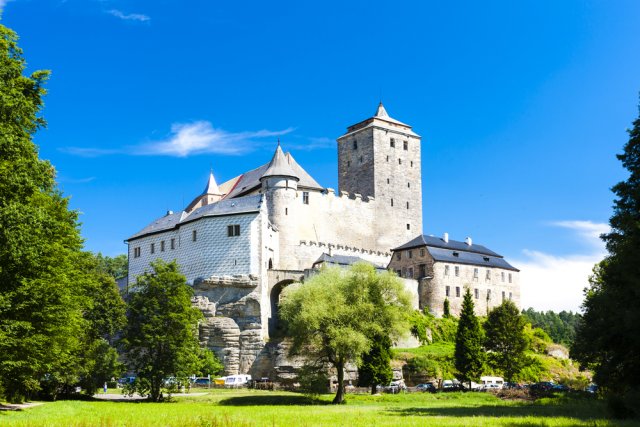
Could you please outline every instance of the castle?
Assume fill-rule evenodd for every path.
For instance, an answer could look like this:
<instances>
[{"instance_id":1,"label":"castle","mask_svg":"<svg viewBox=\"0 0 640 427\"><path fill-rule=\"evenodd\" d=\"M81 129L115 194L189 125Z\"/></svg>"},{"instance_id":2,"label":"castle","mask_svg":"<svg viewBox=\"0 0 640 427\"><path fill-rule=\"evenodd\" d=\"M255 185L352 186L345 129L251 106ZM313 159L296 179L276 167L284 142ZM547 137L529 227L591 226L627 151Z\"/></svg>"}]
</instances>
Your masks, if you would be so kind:
<instances>
[{"instance_id":1,"label":"castle","mask_svg":"<svg viewBox=\"0 0 640 427\"><path fill-rule=\"evenodd\" d=\"M433 257L409 271L406 264L397 268L392 253L400 254L418 236L423 239L422 229L421 137L408 125L390 117L381 102L374 116L348 127L346 133L338 138L338 191L320 185L287 153L278 145L270 162L218 185L212 172L203 191L181 212L168 212L128 239L129 277L131 281L148 269L154 259L177 260L182 272L195 290L195 303L205 314L205 321L200 328L200 342L212 349L224 363L227 373L251 372L255 375L266 375L282 354L268 354L264 344L277 333L277 309L281 290L291 283L303 281L306 271L321 263L348 264L360 259L380 267L397 269L414 299L414 305L441 315L441 286L433 270L440 265ZM516 276L509 289L517 301L519 294L516 269L505 263L494 267L496 275L501 268ZM451 297L455 311L457 302Z\"/></svg>"}]
</instances>

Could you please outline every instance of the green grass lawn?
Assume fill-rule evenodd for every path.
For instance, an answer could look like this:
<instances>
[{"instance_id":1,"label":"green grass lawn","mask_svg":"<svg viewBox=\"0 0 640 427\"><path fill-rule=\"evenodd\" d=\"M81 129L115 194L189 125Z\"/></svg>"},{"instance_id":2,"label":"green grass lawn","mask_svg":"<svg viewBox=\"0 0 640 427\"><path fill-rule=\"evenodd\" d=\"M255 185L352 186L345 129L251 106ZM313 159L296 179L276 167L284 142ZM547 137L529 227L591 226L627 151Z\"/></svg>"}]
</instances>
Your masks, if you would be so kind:
<instances>
[{"instance_id":1,"label":"green grass lawn","mask_svg":"<svg viewBox=\"0 0 640 427\"><path fill-rule=\"evenodd\" d=\"M332 396L327 395L314 399L295 393L242 390L216 390L204 396L183 396L171 403L159 403L58 401L16 412L0 412L0 425L7 426L218 426L381 426L389 425L420 426L580 426L638 425L633 422L615 422L606 418L603 403L595 399L583 398L555 398L529 402L503 401L487 393L409 394L372 396L368 395L349 395L346 405L329 405Z\"/></svg>"}]
</instances>

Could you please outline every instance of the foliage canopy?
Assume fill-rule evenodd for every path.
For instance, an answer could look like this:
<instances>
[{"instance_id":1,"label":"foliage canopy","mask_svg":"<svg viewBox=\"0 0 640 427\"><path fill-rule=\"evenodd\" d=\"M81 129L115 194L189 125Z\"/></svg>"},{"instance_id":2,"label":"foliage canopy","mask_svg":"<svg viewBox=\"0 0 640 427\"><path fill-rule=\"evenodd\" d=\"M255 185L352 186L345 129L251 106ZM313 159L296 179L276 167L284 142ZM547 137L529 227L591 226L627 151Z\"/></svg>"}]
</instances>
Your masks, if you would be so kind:
<instances>
[{"instance_id":1,"label":"foliage canopy","mask_svg":"<svg viewBox=\"0 0 640 427\"><path fill-rule=\"evenodd\" d=\"M478 381L483 371L485 355L483 344L483 334L478 319L475 315L473 299L469 288L467 288L464 297L455 340L455 365L456 369L459 373L459 380L469 382L469 388L471 388L470 381Z\"/></svg>"}]
</instances>

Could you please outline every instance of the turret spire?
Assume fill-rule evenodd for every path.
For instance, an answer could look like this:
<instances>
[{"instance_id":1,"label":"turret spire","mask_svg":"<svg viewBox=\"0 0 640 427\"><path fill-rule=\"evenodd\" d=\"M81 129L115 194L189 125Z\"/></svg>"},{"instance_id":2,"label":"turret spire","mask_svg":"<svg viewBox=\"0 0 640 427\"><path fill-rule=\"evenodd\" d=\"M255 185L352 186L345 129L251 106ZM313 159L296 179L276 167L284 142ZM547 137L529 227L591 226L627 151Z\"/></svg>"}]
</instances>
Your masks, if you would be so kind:
<instances>
[{"instance_id":1,"label":"turret spire","mask_svg":"<svg viewBox=\"0 0 640 427\"><path fill-rule=\"evenodd\" d=\"M299 181L299 176L295 172L289 163L288 159L283 152L278 139L278 145L274 154L274 155L262 177L263 178L271 176L275 176L292 177Z\"/></svg>"},{"instance_id":2,"label":"turret spire","mask_svg":"<svg viewBox=\"0 0 640 427\"><path fill-rule=\"evenodd\" d=\"M389 118L389 116L381 100L380 102L375 115L374 117L387 118Z\"/></svg>"}]
</instances>

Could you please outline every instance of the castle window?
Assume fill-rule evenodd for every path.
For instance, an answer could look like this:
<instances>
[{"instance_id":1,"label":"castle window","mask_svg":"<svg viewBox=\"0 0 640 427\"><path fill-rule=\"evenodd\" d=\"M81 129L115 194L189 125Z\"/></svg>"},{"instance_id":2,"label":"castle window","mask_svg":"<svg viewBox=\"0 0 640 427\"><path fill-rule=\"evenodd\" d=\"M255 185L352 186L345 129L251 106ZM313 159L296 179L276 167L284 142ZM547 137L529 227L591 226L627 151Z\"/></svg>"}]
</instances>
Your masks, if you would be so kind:
<instances>
[{"instance_id":1,"label":"castle window","mask_svg":"<svg viewBox=\"0 0 640 427\"><path fill-rule=\"evenodd\" d=\"M409 202L406 202L406 208L409 209Z\"/></svg>"},{"instance_id":2,"label":"castle window","mask_svg":"<svg viewBox=\"0 0 640 427\"><path fill-rule=\"evenodd\" d=\"M391 179L387 178L387 184L390 184L390 180Z\"/></svg>"},{"instance_id":3,"label":"castle window","mask_svg":"<svg viewBox=\"0 0 640 427\"><path fill-rule=\"evenodd\" d=\"M386 159L386 161L389 162L389 157L387 154Z\"/></svg>"},{"instance_id":4,"label":"castle window","mask_svg":"<svg viewBox=\"0 0 640 427\"><path fill-rule=\"evenodd\" d=\"M488 302L491 298L491 290L489 290L491 289L487 290L487 296L486 298Z\"/></svg>"},{"instance_id":5,"label":"castle window","mask_svg":"<svg viewBox=\"0 0 640 427\"><path fill-rule=\"evenodd\" d=\"M173 251L175 248L175 238L172 238L170 242L170 247Z\"/></svg>"},{"instance_id":6,"label":"castle window","mask_svg":"<svg viewBox=\"0 0 640 427\"><path fill-rule=\"evenodd\" d=\"M398 159L398 163L401 164L402 164L402 159Z\"/></svg>"},{"instance_id":7,"label":"castle window","mask_svg":"<svg viewBox=\"0 0 640 427\"><path fill-rule=\"evenodd\" d=\"M228 237L232 237L239 236L240 234L240 225L228 225Z\"/></svg>"},{"instance_id":8,"label":"castle window","mask_svg":"<svg viewBox=\"0 0 640 427\"><path fill-rule=\"evenodd\" d=\"M410 164L411 167L413 167L413 161L411 161Z\"/></svg>"},{"instance_id":9,"label":"castle window","mask_svg":"<svg viewBox=\"0 0 640 427\"><path fill-rule=\"evenodd\" d=\"M420 249L420 256L423 257L424 257L425 253L425 250L424 249Z\"/></svg>"},{"instance_id":10,"label":"castle window","mask_svg":"<svg viewBox=\"0 0 640 427\"><path fill-rule=\"evenodd\" d=\"M475 299L479 299L479 289L475 288L474 291L474 293Z\"/></svg>"},{"instance_id":11,"label":"castle window","mask_svg":"<svg viewBox=\"0 0 640 427\"><path fill-rule=\"evenodd\" d=\"M150 253L153 254L155 253L155 243L151 243L150 248Z\"/></svg>"},{"instance_id":12,"label":"castle window","mask_svg":"<svg viewBox=\"0 0 640 427\"><path fill-rule=\"evenodd\" d=\"M403 141L403 148L405 151L408 150L408 141Z\"/></svg>"},{"instance_id":13,"label":"castle window","mask_svg":"<svg viewBox=\"0 0 640 427\"><path fill-rule=\"evenodd\" d=\"M502 302L506 301L505 300L505 291L502 291Z\"/></svg>"},{"instance_id":14,"label":"castle window","mask_svg":"<svg viewBox=\"0 0 640 427\"><path fill-rule=\"evenodd\" d=\"M391 206L393 207L394 205L393 199L390 199Z\"/></svg>"},{"instance_id":15,"label":"castle window","mask_svg":"<svg viewBox=\"0 0 640 427\"><path fill-rule=\"evenodd\" d=\"M512 275L513 274L509 273L508 278L508 282L511 283L512 283Z\"/></svg>"},{"instance_id":16,"label":"castle window","mask_svg":"<svg viewBox=\"0 0 640 427\"><path fill-rule=\"evenodd\" d=\"M165 241L161 241L160 244L160 248L161 252L164 252L165 250Z\"/></svg>"},{"instance_id":17,"label":"castle window","mask_svg":"<svg viewBox=\"0 0 640 427\"><path fill-rule=\"evenodd\" d=\"M355 139L353 142L353 148L355 151L358 147L357 142Z\"/></svg>"},{"instance_id":18,"label":"castle window","mask_svg":"<svg viewBox=\"0 0 640 427\"><path fill-rule=\"evenodd\" d=\"M350 163L351 165L350 161L347 161L347 166L350 167Z\"/></svg>"},{"instance_id":19,"label":"castle window","mask_svg":"<svg viewBox=\"0 0 640 427\"><path fill-rule=\"evenodd\" d=\"M390 147L393 148L395 147L395 140L396 139L392 138L390 140Z\"/></svg>"},{"instance_id":20,"label":"castle window","mask_svg":"<svg viewBox=\"0 0 640 427\"><path fill-rule=\"evenodd\" d=\"M509 292L509 300L512 300L512 292Z\"/></svg>"},{"instance_id":21,"label":"castle window","mask_svg":"<svg viewBox=\"0 0 640 427\"><path fill-rule=\"evenodd\" d=\"M401 277L401 270L396 270L397 276L400 277Z\"/></svg>"},{"instance_id":22,"label":"castle window","mask_svg":"<svg viewBox=\"0 0 640 427\"><path fill-rule=\"evenodd\" d=\"M285 208L285 215L288 215L288 208Z\"/></svg>"},{"instance_id":23,"label":"castle window","mask_svg":"<svg viewBox=\"0 0 640 427\"><path fill-rule=\"evenodd\" d=\"M450 286L446 286L445 289L445 293L446 297L449 297L450 295Z\"/></svg>"},{"instance_id":24,"label":"castle window","mask_svg":"<svg viewBox=\"0 0 640 427\"><path fill-rule=\"evenodd\" d=\"M410 224L406 224L407 231L408 230L410 230Z\"/></svg>"},{"instance_id":25,"label":"castle window","mask_svg":"<svg viewBox=\"0 0 640 427\"><path fill-rule=\"evenodd\" d=\"M197 241L197 232L198 231L194 230L192 232L192 241Z\"/></svg>"},{"instance_id":26,"label":"castle window","mask_svg":"<svg viewBox=\"0 0 640 427\"><path fill-rule=\"evenodd\" d=\"M410 184L408 181L407 186L409 188L410 188Z\"/></svg>"},{"instance_id":27,"label":"castle window","mask_svg":"<svg viewBox=\"0 0 640 427\"><path fill-rule=\"evenodd\" d=\"M455 273L455 277L459 277L459 266L455 266L454 273Z\"/></svg>"},{"instance_id":28,"label":"castle window","mask_svg":"<svg viewBox=\"0 0 640 427\"><path fill-rule=\"evenodd\" d=\"M476 280L478 279L479 272L478 268L474 268L473 278Z\"/></svg>"},{"instance_id":29,"label":"castle window","mask_svg":"<svg viewBox=\"0 0 640 427\"><path fill-rule=\"evenodd\" d=\"M397 255L397 259L400 260L401 260L401 252L398 252Z\"/></svg>"},{"instance_id":30,"label":"castle window","mask_svg":"<svg viewBox=\"0 0 640 427\"><path fill-rule=\"evenodd\" d=\"M501 272L501 281L504 282L505 280L505 273L503 272Z\"/></svg>"},{"instance_id":31,"label":"castle window","mask_svg":"<svg viewBox=\"0 0 640 427\"><path fill-rule=\"evenodd\" d=\"M460 287L456 287L456 297L460 297Z\"/></svg>"},{"instance_id":32,"label":"castle window","mask_svg":"<svg viewBox=\"0 0 640 427\"><path fill-rule=\"evenodd\" d=\"M487 268L486 275L486 279L488 282L491 278L491 271L488 269Z\"/></svg>"},{"instance_id":33,"label":"castle window","mask_svg":"<svg viewBox=\"0 0 640 427\"><path fill-rule=\"evenodd\" d=\"M412 257L412 252L410 249L408 252L407 250L408 258L411 259Z\"/></svg>"},{"instance_id":34,"label":"castle window","mask_svg":"<svg viewBox=\"0 0 640 427\"><path fill-rule=\"evenodd\" d=\"M309 192L303 192L303 198L302 196L303 204L309 204Z\"/></svg>"},{"instance_id":35,"label":"castle window","mask_svg":"<svg viewBox=\"0 0 640 427\"><path fill-rule=\"evenodd\" d=\"M445 265L444 274L444 276L449 276L449 265Z\"/></svg>"},{"instance_id":36,"label":"castle window","mask_svg":"<svg viewBox=\"0 0 640 427\"><path fill-rule=\"evenodd\" d=\"M134 258L136 258L140 257L141 253L141 251L140 247L135 247L134 250Z\"/></svg>"},{"instance_id":37,"label":"castle window","mask_svg":"<svg viewBox=\"0 0 640 427\"><path fill-rule=\"evenodd\" d=\"M413 278L414 274L413 276L413 269L411 266L408 270L408 272L407 277L409 278Z\"/></svg>"},{"instance_id":38,"label":"castle window","mask_svg":"<svg viewBox=\"0 0 640 427\"><path fill-rule=\"evenodd\" d=\"M363 156L360 156L359 161L361 163L363 163Z\"/></svg>"}]
</instances>

